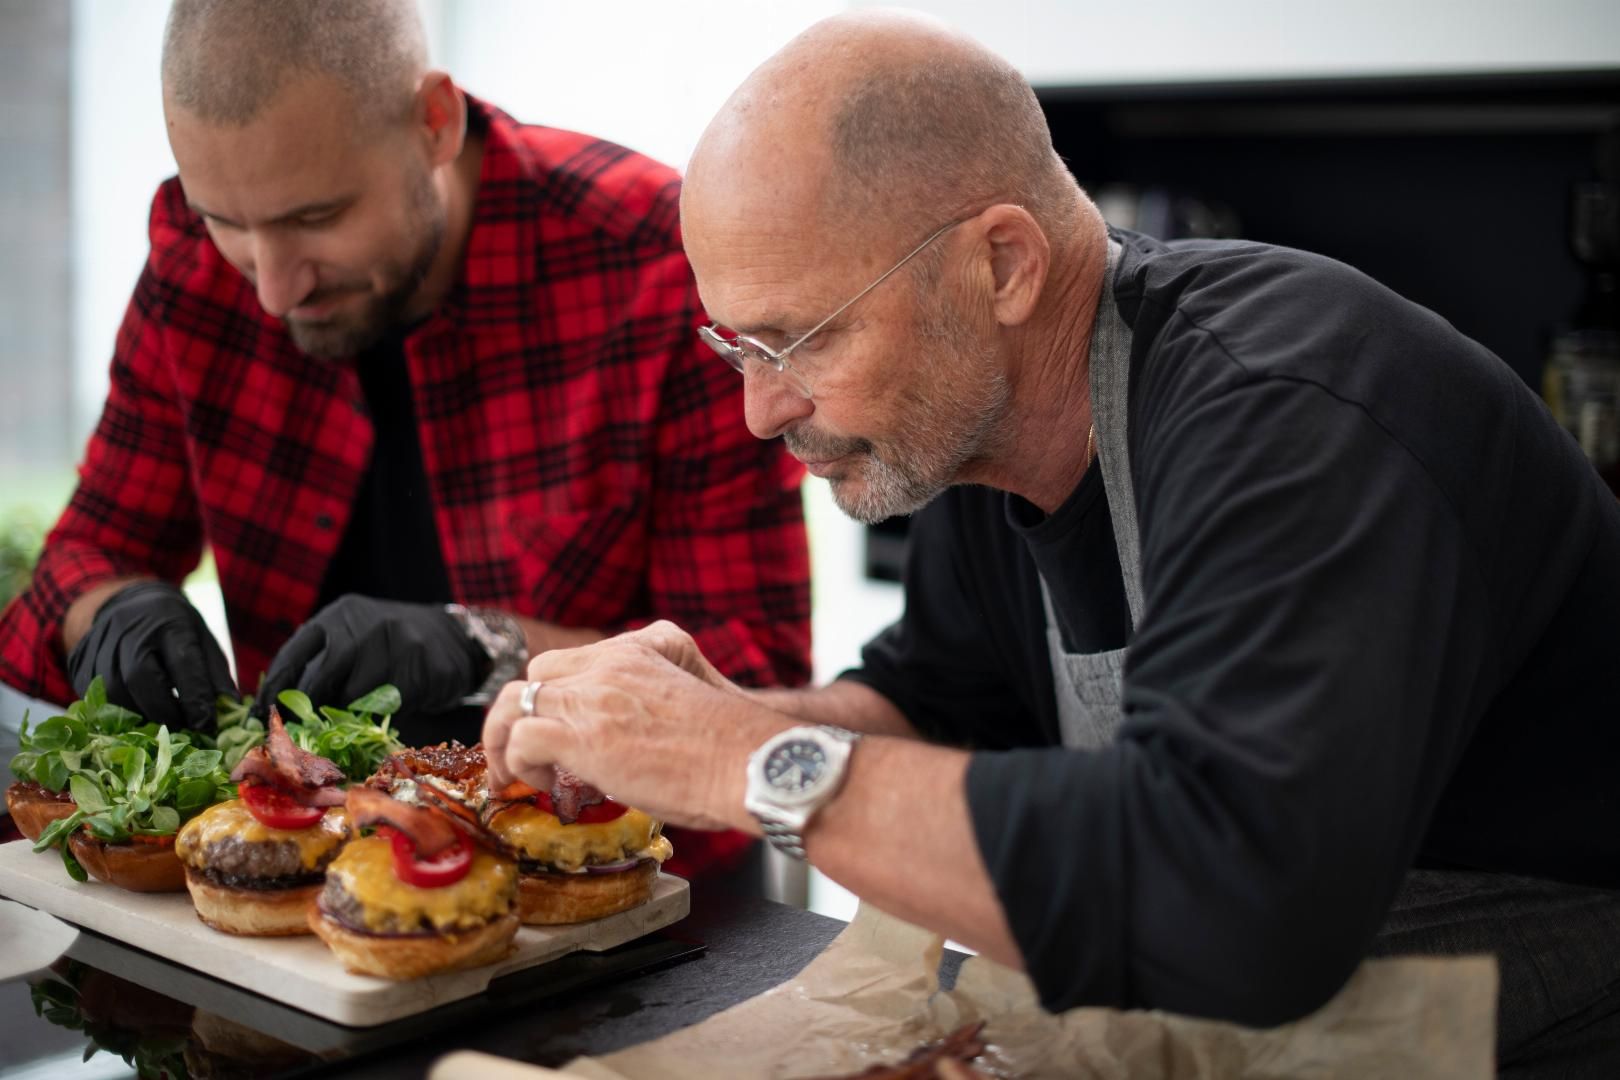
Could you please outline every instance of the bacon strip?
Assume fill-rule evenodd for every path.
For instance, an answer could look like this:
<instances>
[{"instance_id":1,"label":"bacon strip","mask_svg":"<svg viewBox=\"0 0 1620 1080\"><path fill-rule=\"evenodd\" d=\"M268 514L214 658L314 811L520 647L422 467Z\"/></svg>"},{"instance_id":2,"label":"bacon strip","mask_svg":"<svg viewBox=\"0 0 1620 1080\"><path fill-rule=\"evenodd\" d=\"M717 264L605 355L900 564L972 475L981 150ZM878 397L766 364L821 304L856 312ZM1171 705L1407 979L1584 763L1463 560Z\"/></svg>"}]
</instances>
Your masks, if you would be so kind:
<instances>
[{"instance_id":1,"label":"bacon strip","mask_svg":"<svg viewBox=\"0 0 1620 1080\"><path fill-rule=\"evenodd\" d=\"M341 770L330 760L305 750L293 743L276 708L271 706L265 743L247 753L232 772L231 781L239 783L249 777L278 787L304 806L341 806L345 797L337 787L346 779Z\"/></svg>"},{"instance_id":2,"label":"bacon strip","mask_svg":"<svg viewBox=\"0 0 1620 1080\"><path fill-rule=\"evenodd\" d=\"M301 789L289 792L296 802L307 807L334 807L346 805L346 789L335 786L327 786L314 789Z\"/></svg>"},{"instance_id":3,"label":"bacon strip","mask_svg":"<svg viewBox=\"0 0 1620 1080\"><path fill-rule=\"evenodd\" d=\"M417 778L416 789L417 793L431 804L453 817L477 826L478 822L477 810L467 802L463 796L452 790L448 790L430 775Z\"/></svg>"},{"instance_id":4,"label":"bacon strip","mask_svg":"<svg viewBox=\"0 0 1620 1080\"><path fill-rule=\"evenodd\" d=\"M286 782L283 776L270 761L267 751L262 745L254 748L244 755L230 775L232 782L241 783L250 777L273 786L286 788Z\"/></svg>"},{"instance_id":5,"label":"bacon strip","mask_svg":"<svg viewBox=\"0 0 1620 1080\"><path fill-rule=\"evenodd\" d=\"M819 1077L814 1080L930 1080L947 1074L940 1062L953 1062L959 1064L950 1074L984 1078L986 1074L970 1066L972 1062L985 1052L987 1045L981 1034L985 1021L968 1024L945 1036L917 1048L904 1061L891 1065L873 1065L860 1072L836 1077Z\"/></svg>"},{"instance_id":6,"label":"bacon strip","mask_svg":"<svg viewBox=\"0 0 1620 1080\"><path fill-rule=\"evenodd\" d=\"M581 780L578 776L559 766L554 769L555 779L550 793L554 812L562 824L572 824L584 808L604 802L606 797L601 791Z\"/></svg>"},{"instance_id":7,"label":"bacon strip","mask_svg":"<svg viewBox=\"0 0 1620 1080\"><path fill-rule=\"evenodd\" d=\"M602 792L561 767L556 767L554 783L549 793L553 812L564 825L576 821L581 811L587 807L606 801L606 797ZM540 791L519 780L515 780L498 791L492 793L485 812L486 820L513 803L535 799Z\"/></svg>"},{"instance_id":8,"label":"bacon strip","mask_svg":"<svg viewBox=\"0 0 1620 1080\"><path fill-rule=\"evenodd\" d=\"M515 780L496 792L492 792L492 799L507 802L521 801L539 794L538 790L519 780Z\"/></svg>"},{"instance_id":9,"label":"bacon strip","mask_svg":"<svg viewBox=\"0 0 1620 1080\"><path fill-rule=\"evenodd\" d=\"M357 828L387 823L409 838L421 857L430 858L453 846L461 832L445 814L425 806L415 806L403 803L371 787L357 784L348 790L346 803L352 827Z\"/></svg>"},{"instance_id":10,"label":"bacon strip","mask_svg":"<svg viewBox=\"0 0 1620 1080\"><path fill-rule=\"evenodd\" d=\"M312 788L342 783L346 779L341 769L328 759L303 749L292 742L276 708L271 705L266 743L271 760L283 774L296 781L296 786Z\"/></svg>"}]
</instances>

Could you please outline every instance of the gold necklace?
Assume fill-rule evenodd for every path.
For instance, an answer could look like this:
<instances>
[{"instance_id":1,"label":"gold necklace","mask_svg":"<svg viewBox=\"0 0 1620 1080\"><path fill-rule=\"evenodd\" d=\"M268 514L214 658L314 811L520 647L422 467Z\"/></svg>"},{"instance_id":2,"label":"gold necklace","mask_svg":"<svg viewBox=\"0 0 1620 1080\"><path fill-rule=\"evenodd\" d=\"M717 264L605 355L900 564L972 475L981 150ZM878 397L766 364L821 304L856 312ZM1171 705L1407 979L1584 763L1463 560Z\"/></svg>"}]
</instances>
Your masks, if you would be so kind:
<instances>
[{"instance_id":1,"label":"gold necklace","mask_svg":"<svg viewBox=\"0 0 1620 1080\"><path fill-rule=\"evenodd\" d=\"M1088 439L1086 451L1085 471L1089 469L1094 459L1095 437L1095 426L1093 422L1088 431Z\"/></svg>"}]
</instances>

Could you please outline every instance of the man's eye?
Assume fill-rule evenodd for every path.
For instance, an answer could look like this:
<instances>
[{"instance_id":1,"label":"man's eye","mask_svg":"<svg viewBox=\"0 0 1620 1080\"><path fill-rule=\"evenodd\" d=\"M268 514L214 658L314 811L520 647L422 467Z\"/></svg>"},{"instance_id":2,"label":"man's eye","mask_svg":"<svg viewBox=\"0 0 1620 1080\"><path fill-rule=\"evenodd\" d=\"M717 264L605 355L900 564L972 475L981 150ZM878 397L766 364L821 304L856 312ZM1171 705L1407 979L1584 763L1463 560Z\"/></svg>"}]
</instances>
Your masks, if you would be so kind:
<instances>
[{"instance_id":1,"label":"man's eye","mask_svg":"<svg viewBox=\"0 0 1620 1080\"><path fill-rule=\"evenodd\" d=\"M307 229L319 229L335 224L341 215L341 211L333 211L320 214L303 216L297 219L295 224L300 228Z\"/></svg>"}]
</instances>

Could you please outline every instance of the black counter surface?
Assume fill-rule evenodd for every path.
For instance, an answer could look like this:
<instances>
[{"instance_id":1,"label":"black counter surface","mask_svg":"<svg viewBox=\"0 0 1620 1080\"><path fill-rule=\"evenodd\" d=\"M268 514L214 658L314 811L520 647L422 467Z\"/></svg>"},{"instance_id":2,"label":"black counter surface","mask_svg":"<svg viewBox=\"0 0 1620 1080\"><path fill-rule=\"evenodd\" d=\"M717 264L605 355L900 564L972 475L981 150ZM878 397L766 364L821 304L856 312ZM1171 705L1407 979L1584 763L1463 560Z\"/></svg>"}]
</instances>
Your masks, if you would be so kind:
<instances>
[{"instance_id":1,"label":"black counter surface","mask_svg":"<svg viewBox=\"0 0 1620 1080\"><path fill-rule=\"evenodd\" d=\"M691 916L664 931L602 954L578 954L497 980L486 994L379 1027L356 1029L335 1025L87 931L51 969L0 984L0 1077L103 1077L135 1074L181 1076L299 1076L420 1077L443 1053L471 1049L555 1067L581 1054L601 1055L687 1027L792 978L844 928L842 921L701 883L693 887ZM948 954L943 977L950 984L961 957ZM102 1049L84 1059L92 1040Z\"/></svg>"}]
</instances>

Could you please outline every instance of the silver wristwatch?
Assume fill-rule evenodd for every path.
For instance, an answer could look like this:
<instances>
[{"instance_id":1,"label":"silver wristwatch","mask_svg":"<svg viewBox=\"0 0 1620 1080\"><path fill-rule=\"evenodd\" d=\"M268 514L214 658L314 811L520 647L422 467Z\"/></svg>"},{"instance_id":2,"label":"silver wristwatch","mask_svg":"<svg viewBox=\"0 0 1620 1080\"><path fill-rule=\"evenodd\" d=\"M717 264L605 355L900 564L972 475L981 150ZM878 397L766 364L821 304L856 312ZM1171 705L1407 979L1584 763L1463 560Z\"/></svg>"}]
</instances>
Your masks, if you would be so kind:
<instances>
[{"instance_id":1,"label":"silver wristwatch","mask_svg":"<svg viewBox=\"0 0 1620 1080\"><path fill-rule=\"evenodd\" d=\"M468 607L452 603L444 605L445 612L460 625L467 637L481 647L489 657L491 664L489 675L476 691L461 700L462 705L487 705L505 684L514 680L524 671L529 658L526 634L515 618L502 612L480 607Z\"/></svg>"},{"instance_id":2,"label":"silver wristwatch","mask_svg":"<svg viewBox=\"0 0 1620 1080\"><path fill-rule=\"evenodd\" d=\"M860 734L831 725L793 727L770 738L753 753L748 761L745 807L760 823L767 839L777 848L795 859L804 860L803 833L813 815L839 792L846 775L853 746Z\"/></svg>"}]
</instances>

